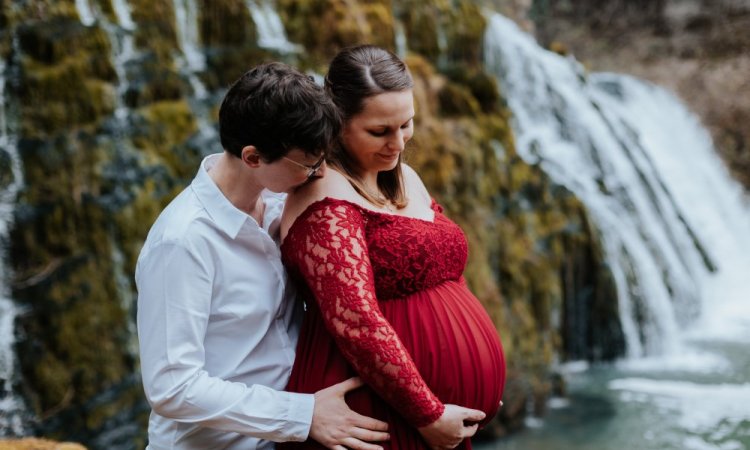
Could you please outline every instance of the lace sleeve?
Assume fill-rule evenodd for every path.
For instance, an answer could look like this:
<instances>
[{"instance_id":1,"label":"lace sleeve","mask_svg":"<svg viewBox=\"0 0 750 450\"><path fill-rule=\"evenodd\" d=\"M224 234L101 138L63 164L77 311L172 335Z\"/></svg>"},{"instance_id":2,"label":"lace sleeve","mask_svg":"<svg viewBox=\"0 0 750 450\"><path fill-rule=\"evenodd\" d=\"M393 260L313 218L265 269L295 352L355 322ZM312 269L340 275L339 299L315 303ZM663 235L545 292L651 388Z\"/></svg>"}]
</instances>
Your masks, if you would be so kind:
<instances>
[{"instance_id":1,"label":"lace sleeve","mask_svg":"<svg viewBox=\"0 0 750 450\"><path fill-rule=\"evenodd\" d=\"M366 383L416 428L432 423L442 415L444 406L425 383L410 356L391 326L381 313L376 298L373 276L364 235L365 217L352 205L328 203L306 215L300 216L285 241L287 262L303 277L318 303L326 326L344 355Z\"/></svg>"}]
</instances>

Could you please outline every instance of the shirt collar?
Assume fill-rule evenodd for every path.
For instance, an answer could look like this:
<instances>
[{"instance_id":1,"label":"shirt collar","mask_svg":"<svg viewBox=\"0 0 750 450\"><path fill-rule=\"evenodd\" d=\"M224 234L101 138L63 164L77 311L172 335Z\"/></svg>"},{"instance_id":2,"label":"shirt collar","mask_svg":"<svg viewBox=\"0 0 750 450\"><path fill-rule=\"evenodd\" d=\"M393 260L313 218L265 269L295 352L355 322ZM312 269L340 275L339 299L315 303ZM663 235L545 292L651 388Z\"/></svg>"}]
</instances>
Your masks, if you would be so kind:
<instances>
[{"instance_id":1,"label":"shirt collar","mask_svg":"<svg viewBox=\"0 0 750 450\"><path fill-rule=\"evenodd\" d=\"M257 227L257 223L247 214L235 207L224 195L210 176L207 171L214 165L221 154L211 154L204 158L200 166L197 174L191 184L191 187L198 199L212 219L221 230L234 240L245 223L248 222Z\"/></svg>"}]
</instances>

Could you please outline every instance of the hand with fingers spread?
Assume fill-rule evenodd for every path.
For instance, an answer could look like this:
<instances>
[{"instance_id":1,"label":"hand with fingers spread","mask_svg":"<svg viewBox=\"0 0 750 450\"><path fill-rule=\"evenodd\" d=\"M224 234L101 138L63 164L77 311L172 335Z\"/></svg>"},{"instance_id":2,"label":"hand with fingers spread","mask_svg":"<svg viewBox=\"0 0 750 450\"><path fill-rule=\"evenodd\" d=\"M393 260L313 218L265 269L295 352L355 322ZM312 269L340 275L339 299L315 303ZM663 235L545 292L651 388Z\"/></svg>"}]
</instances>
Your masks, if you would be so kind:
<instances>
[{"instance_id":1,"label":"hand with fingers spread","mask_svg":"<svg viewBox=\"0 0 750 450\"><path fill-rule=\"evenodd\" d=\"M344 399L346 393L362 386L363 382L360 378L354 377L319 391L315 393L315 403L309 436L329 449L334 450L382 450L382 447L371 443L385 441L390 438L387 432L388 427L387 423L358 414L349 408Z\"/></svg>"},{"instance_id":2,"label":"hand with fingers spread","mask_svg":"<svg viewBox=\"0 0 750 450\"><path fill-rule=\"evenodd\" d=\"M450 404L446 404L444 412L436 421L426 426L418 428L419 432L428 444L432 450L447 450L452 449L459 445L463 440L474 435L478 428L478 422L485 418L485 413L481 411Z\"/></svg>"}]
</instances>

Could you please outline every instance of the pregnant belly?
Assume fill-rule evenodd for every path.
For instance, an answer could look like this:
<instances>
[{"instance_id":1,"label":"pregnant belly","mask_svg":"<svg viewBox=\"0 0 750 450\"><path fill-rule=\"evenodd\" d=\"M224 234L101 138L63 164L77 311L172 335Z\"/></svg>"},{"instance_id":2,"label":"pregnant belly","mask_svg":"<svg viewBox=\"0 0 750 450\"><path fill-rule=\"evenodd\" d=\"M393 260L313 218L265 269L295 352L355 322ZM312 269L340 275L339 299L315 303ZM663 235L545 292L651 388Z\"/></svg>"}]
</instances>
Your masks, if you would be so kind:
<instances>
[{"instance_id":1,"label":"pregnant belly","mask_svg":"<svg viewBox=\"0 0 750 450\"><path fill-rule=\"evenodd\" d=\"M480 303L462 282L450 281L428 290L413 294L406 298L384 301L379 304L384 315L389 320L413 358L418 369L434 393L444 402L481 410L487 414L487 420L496 413L502 396L505 379L505 363L501 343L493 323Z\"/></svg>"}]
</instances>

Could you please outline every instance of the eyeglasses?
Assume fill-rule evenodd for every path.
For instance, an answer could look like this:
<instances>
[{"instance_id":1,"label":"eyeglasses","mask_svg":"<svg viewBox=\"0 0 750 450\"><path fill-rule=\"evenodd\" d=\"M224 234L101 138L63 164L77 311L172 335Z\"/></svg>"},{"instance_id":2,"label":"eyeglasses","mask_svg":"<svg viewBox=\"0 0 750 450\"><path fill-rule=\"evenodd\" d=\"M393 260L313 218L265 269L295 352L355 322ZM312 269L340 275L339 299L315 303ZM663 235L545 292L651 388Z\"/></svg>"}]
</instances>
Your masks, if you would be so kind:
<instances>
[{"instance_id":1,"label":"eyeglasses","mask_svg":"<svg viewBox=\"0 0 750 450\"><path fill-rule=\"evenodd\" d=\"M325 156L321 156L321 157L316 163L311 166L305 165L285 156L282 157L298 166L303 168L307 170L306 177L309 179L316 175L322 166L325 161Z\"/></svg>"}]
</instances>

